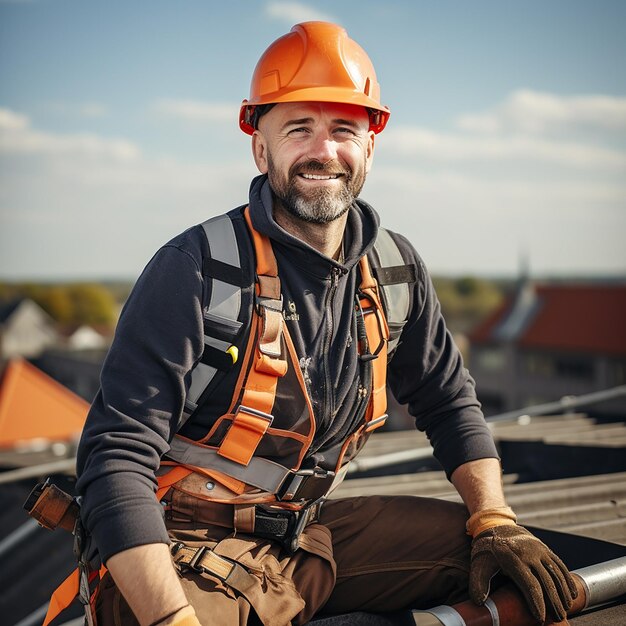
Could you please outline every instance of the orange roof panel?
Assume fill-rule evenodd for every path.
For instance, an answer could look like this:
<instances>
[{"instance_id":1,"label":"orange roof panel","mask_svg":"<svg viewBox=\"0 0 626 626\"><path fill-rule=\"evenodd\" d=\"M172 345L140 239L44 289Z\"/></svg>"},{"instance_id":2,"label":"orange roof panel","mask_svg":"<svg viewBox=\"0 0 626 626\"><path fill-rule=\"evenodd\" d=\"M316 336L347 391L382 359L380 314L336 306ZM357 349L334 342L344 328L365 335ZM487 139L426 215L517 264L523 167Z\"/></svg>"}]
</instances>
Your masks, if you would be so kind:
<instances>
[{"instance_id":1,"label":"orange roof panel","mask_svg":"<svg viewBox=\"0 0 626 626\"><path fill-rule=\"evenodd\" d=\"M68 389L26 361L15 359L8 364L0 384L0 447L12 447L18 442L39 438L57 441L67 441L77 436L82 430L89 407L88 403Z\"/></svg>"}]
</instances>

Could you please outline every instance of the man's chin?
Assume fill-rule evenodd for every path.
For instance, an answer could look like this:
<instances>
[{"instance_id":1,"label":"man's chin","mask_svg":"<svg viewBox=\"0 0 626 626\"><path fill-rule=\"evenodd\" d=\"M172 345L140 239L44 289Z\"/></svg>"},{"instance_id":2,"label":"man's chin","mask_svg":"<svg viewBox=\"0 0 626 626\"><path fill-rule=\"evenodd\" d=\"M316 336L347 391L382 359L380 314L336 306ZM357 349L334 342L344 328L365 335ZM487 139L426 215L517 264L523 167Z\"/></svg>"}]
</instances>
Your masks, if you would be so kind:
<instances>
[{"instance_id":1,"label":"man's chin","mask_svg":"<svg viewBox=\"0 0 626 626\"><path fill-rule=\"evenodd\" d=\"M305 204L301 199L293 203L283 205L287 211L295 217L308 223L319 224L328 224L338 219L346 213L350 206L350 204L338 206L322 206L308 202Z\"/></svg>"}]
</instances>

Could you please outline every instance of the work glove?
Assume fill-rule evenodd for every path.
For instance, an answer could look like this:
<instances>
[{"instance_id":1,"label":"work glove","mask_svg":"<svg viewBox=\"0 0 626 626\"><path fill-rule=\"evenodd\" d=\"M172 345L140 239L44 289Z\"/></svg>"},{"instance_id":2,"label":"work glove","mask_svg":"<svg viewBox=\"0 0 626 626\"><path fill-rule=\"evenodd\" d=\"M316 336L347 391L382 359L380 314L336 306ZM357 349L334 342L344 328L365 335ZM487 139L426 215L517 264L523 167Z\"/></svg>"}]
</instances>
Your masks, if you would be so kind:
<instances>
[{"instance_id":1,"label":"work glove","mask_svg":"<svg viewBox=\"0 0 626 626\"><path fill-rule=\"evenodd\" d=\"M565 565L546 545L524 528L518 525L508 517L504 524L491 526L484 530L478 527L479 532L475 534L472 543L469 593L473 602L483 606L489 594L491 579L499 572L510 578L522 593L529 609L534 618L541 623L545 622L547 610L558 622L564 620L578 593L573 580Z\"/></svg>"}]
</instances>

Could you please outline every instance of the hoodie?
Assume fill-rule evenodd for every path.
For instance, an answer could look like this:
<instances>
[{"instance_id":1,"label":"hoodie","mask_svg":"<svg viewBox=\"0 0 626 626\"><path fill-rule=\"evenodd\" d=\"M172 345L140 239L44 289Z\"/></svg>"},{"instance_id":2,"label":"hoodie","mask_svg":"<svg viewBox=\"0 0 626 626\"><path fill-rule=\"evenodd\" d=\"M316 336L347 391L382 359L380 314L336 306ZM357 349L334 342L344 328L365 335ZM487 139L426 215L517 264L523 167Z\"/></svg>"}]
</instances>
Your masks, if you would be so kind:
<instances>
[{"instance_id":1,"label":"hoodie","mask_svg":"<svg viewBox=\"0 0 626 626\"><path fill-rule=\"evenodd\" d=\"M160 248L139 278L122 311L113 343L102 368L101 386L88 415L78 451L78 490L82 497L81 517L97 546L104 563L113 554L138 545L169 542L161 508L154 495L161 456L167 452L183 407L192 369L203 354L203 309L208 299L201 264L209 251L202 227L195 225ZM253 179L248 197L253 227L270 238L278 266L287 326L294 344L315 415L316 434L308 454L310 463L323 463L325 450L352 432L359 373L355 336L354 296L360 282L357 262L373 247L380 222L375 210L362 200L356 200L349 211L344 238L344 257L341 263L327 257L281 228L272 217L272 193L265 175ZM405 238L391 232L406 263L416 265L418 279L411 287L410 313L398 345L388 365L388 383L398 402L407 405L418 429L426 431L437 457L449 476L461 463L498 455L479 406L472 380L446 327L430 278L419 255ZM180 432L189 438L200 439L227 409L239 371L234 367ZM275 414L288 405L288 398L276 397ZM242 207L230 213L240 217Z\"/></svg>"}]
</instances>

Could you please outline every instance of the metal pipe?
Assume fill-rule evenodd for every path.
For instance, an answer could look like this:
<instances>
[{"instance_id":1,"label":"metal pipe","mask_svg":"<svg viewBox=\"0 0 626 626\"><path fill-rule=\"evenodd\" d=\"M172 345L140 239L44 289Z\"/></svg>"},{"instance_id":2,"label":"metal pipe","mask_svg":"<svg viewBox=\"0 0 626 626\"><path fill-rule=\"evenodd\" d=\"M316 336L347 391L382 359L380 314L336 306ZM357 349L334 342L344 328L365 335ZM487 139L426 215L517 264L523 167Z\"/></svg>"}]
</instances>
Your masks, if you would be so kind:
<instances>
[{"instance_id":1,"label":"metal pipe","mask_svg":"<svg viewBox=\"0 0 626 626\"><path fill-rule=\"evenodd\" d=\"M576 574L581 578L585 586L587 601L587 606L595 606L609 601L623 594L626 594L626 557L612 560L576 570Z\"/></svg>"},{"instance_id":2,"label":"metal pipe","mask_svg":"<svg viewBox=\"0 0 626 626\"><path fill-rule=\"evenodd\" d=\"M0 473L0 484L5 484L31 478L43 477L49 474L64 473L76 475L76 458L69 458L35 466L21 468Z\"/></svg>"},{"instance_id":3,"label":"metal pipe","mask_svg":"<svg viewBox=\"0 0 626 626\"><path fill-rule=\"evenodd\" d=\"M566 396L555 402L531 406L509 412L486 417L488 423L514 420L524 416L536 416L597 403L626 395L626 384L611 389L578 396ZM347 473L351 474L402 463L432 458L433 452L432 447L428 446L370 457L358 458L351 461Z\"/></svg>"},{"instance_id":4,"label":"metal pipe","mask_svg":"<svg viewBox=\"0 0 626 626\"><path fill-rule=\"evenodd\" d=\"M413 616L416 626L530 626L537 623L526 607L524 596L512 585L507 585L492 593L484 606L478 606L470 601L461 602L452 606L443 605L426 610L413 610ZM578 593L573 605L568 612L568 617L578 614L587 608L608 602L626 594L626 556L613 560L583 568L572 572ZM557 623L548 621L544 626Z\"/></svg>"},{"instance_id":5,"label":"metal pipe","mask_svg":"<svg viewBox=\"0 0 626 626\"><path fill-rule=\"evenodd\" d=\"M523 416L533 416L544 415L560 411L598 403L626 395L626 384L605 390L577 396L571 395L564 396L559 400L554 402L535 405L516 410L485 417L488 422L496 422L513 420Z\"/></svg>"},{"instance_id":6,"label":"metal pipe","mask_svg":"<svg viewBox=\"0 0 626 626\"><path fill-rule=\"evenodd\" d=\"M15 626L39 626L43 621L46 615L49 603L46 603L40 607L36 610L16 623Z\"/></svg>"},{"instance_id":7,"label":"metal pipe","mask_svg":"<svg viewBox=\"0 0 626 626\"><path fill-rule=\"evenodd\" d=\"M358 458L351 461L348 467L347 473L361 472L390 465L395 465L400 463L422 459L430 459L433 455L433 450L431 446L426 447L395 452L374 457L370 457Z\"/></svg>"},{"instance_id":8,"label":"metal pipe","mask_svg":"<svg viewBox=\"0 0 626 626\"><path fill-rule=\"evenodd\" d=\"M0 541L0 559L2 557L16 546L29 537L40 527L36 520L32 519L27 519L23 524Z\"/></svg>"}]
</instances>

